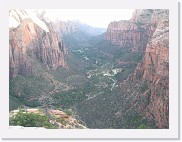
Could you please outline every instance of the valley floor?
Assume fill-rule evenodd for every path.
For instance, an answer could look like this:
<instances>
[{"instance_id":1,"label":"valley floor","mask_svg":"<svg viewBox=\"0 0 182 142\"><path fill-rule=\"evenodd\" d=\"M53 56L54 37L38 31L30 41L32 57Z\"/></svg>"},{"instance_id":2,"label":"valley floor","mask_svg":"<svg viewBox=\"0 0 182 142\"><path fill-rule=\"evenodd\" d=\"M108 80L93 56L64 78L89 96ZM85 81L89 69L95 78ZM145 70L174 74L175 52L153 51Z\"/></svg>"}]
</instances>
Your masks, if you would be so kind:
<instances>
[{"instance_id":1,"label":"valley floor","mask_svg":"<svg viewBox=\"0 0 182 142\"><path fill-rule=\"evenodd\" d=\"M83 44L76 44L68 49L69 52L65 58L67 64L67 68L63 68L61 67L56 70L48 70L44 67L40 66L38 62L35 63L36 75L32 77L24 77L20 75L10 81L10 110L17 109L20 105L31 107L40 107L51 106L57 109L73 109L76 118L80 120L83 124L89 128L93 128L108 129L112 128L116 129L121 128L155 128L154 123L148 120L135 109L130 107L125 98L121 88L120 83L127 78L129 74L133 72L137 64L141 61L144 54L134 53L129 50L111 44L104 40L102 36L98 36L97 41L93 39L87 41L87 45ZM70 40L66 45L70 47Z\"/></svg>"}]
</instances>

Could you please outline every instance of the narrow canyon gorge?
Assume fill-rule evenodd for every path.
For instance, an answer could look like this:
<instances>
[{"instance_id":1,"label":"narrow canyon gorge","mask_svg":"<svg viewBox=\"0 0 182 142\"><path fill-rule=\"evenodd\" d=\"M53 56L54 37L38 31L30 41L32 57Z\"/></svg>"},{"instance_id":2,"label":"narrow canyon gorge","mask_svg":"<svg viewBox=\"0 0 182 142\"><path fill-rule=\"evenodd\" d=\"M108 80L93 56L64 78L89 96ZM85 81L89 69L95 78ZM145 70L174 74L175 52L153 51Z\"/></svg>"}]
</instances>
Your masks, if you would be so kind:
<instances>
[{"instance_id":1,"label":"narrow canyon gorge","mask_svg":"<svg viewBox=\"0 0 182 142\"><path fill-rule=\"evenodd\" d=\"M169 127L169 10L161 9L138 9L134 11L130 20L111 21L107 28L95 28L80 22L56 20L52 21L45 15L38 13L32 15L25 10L15 9L9 10L9 50L10 104L10 111L23 107L38 108L51 110L72 111L72 115L71 122L75 117L75 121L80 123L79 126L92 129L140 129L144 128L149 129L168 129ZM69 119L67 119L65 126L69 123ZM76 128L72 127L69 124L69 128Z\"/></svg>"}]
</instances>

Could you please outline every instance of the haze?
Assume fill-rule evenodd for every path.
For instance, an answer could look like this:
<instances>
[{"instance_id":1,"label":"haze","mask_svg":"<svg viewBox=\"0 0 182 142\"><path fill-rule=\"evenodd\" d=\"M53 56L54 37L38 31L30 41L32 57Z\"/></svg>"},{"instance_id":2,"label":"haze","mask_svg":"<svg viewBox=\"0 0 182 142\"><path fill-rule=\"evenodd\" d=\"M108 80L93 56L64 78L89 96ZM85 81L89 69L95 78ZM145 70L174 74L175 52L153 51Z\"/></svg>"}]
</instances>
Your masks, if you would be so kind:
<instances>
[{"instance_id":1,"label":"haze","mask_svg":"<svg viewBox=\"0 0 182 142\"><path fill-rule=\"evenodd\" d=\"M113 21L128 20L130 19L134 10L135 9L60 9L46 9L46 16L50 18L51 20L55 20L57 19L65 21L69 20L73 21L74 20L78 20L82 22L92 26L95 27L107 28L108 24Z\"/></svg>"}]
</instances>

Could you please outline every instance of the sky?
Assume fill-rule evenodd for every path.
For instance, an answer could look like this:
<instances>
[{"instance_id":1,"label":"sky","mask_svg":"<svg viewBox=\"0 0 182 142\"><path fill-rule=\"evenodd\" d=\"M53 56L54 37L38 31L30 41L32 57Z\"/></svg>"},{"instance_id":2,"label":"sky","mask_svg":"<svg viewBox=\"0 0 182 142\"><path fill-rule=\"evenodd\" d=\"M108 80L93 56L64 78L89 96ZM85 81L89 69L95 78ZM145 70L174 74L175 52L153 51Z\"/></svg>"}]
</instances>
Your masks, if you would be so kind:
<instances>
[{"instance_id":1,"label":"sky","mask_svg":"<svg viewBox=\"0 0 182 142\"><path fill-rule=\"evenodd\" d=\"M70 21L78 20L84 23L94 27L107 28L108 24L113 21L128 20L130 19L134 10L135 9L60 9L46 9L46 16L48 16L51 20L55 20L56 18L63 21L72 20Z\"/></svg>"}]
</instances>

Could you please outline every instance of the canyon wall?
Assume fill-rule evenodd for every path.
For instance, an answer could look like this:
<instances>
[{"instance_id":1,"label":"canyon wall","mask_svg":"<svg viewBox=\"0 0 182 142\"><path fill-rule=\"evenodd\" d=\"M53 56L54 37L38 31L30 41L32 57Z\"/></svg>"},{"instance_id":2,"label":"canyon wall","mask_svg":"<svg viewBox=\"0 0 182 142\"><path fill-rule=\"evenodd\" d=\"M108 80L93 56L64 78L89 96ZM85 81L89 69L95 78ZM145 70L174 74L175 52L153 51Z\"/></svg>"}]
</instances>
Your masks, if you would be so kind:
<instances>
[{"instance_id":1,"label":"canyon wall","mask_svg":"<svg viewBox=\"0 0 182 142\"><path fill-rule=\"evenodd\" d=\"M123 48L131 48L132 51L137 52L144 52L144 56L143 59L137 66L134 73L130 74L127 79L121 83L121 87L123 90L126 99L130 98L131 107L135 108L142 113L148 118L155 121L157 128L169 128L169 10L160 10L135 10L132 17L129 21L125 21L113 22L109 25L105 38L112 43L119 45Z\"/></svg>"},{"instance_id":2,"label":"canyon wall","mask_svg":"<svg viewBox=\"0 0 182 142\"><path fill-rule=\"evenodd\" d=\"M132 51L139 52L144 52L148 41L151 36L151 30L152 26L151 23L151 18L153 11L151 10L136 10L133 14L132 18L129 20L123 20L116 22L111 22L109 25L105 35L105 39L109 41L114 44L121 46L121 48L131 48Z\"/></svg>"},{"instance_id":3,"label":"canyon wall","mask_svg":"<svg viewBox=\"0 0 182 142\"><path fill-rule=\"evenodd\" d=\"M35 16L29 15L28 11L22 10L17 10L19 9L16 10L10 10L9 13L9 59L10 78L13 77L17 76L19 74L26 76L32 75L34 74L33 63L34 65L36 60L37 61L41 63L46 67L51 69L55 69L61 66L65 66L64 57L64 48L62 42L56 33L51 26L51 24L49 24L43 21L39 18Z\"/></svg>"},{"instance_id":4,"label":"canyon wall","mask_svg":"<svg viewBox=\"0 0 182 142\"><path fill-rule=\"evenodd\" d=\"M147 84L151 94L150 98L150 102L146 108L146 113L145 111L146 116L153 117L156 123L159 128L168 128L169 126L169 73L169 11L167 10L154 10L153 15L151 18L155 28L152 32L153 33L146 47L145 55L143 61L138 66L136 70L136 72L143 72L142 79L147 81Z\"/></svg>"}]
</instances>

